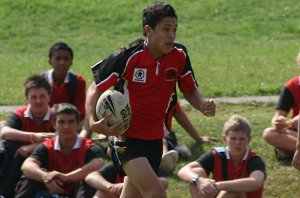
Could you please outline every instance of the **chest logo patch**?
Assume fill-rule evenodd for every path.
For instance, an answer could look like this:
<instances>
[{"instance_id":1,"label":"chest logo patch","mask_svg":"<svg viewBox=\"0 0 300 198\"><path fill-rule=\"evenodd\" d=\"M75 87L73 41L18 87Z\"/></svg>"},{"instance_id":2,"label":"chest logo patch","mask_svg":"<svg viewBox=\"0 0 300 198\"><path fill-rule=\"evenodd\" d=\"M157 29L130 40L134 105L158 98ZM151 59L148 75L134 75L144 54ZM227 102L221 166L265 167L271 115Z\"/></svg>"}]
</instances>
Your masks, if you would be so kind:
<instances>
[{"instance_id":1,"label":"chest logo patch","mask_svg":"<svg viewBox=\"0 0 300 198\"><path fill-rule=\"evenodd\" d=\"M178 69L174 68L167 68L165 71L166 81L171 81L176 80L178 73Z\"/></svg>"},{"instance_id":2,"label":"chest logo patch","mask_svg":"<svg viewBox=\"0 0 300 198\"><path fill-rule=\"evenodd\" d=\"M132 81L135 82L137 82L146 83L147 69L137 68L134 69L133 77Z\"/></svg>"}]
</instances>

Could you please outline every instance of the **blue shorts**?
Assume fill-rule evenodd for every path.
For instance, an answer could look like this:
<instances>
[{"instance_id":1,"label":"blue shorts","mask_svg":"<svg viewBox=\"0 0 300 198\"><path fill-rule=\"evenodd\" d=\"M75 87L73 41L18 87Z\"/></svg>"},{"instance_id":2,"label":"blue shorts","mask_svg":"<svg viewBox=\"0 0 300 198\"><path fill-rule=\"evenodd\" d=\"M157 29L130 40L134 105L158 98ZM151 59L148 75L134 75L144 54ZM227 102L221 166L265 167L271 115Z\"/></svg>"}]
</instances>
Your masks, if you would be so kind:
<instances>
[{"instance_id":1,"label":"blue shorts","mask_svg":"<svg viewBox=\"0 0 300 198\"><path fill-rule=\"evenodd\" d=\"M112 153L112 160L120 176L124 176L127 174L123 171L122 167L122 164L135 158L141 157L145 157L149 160L148 161L155 173L157 173L160 165L162 154L162 139L156 140L142 140L131 138L126 137L121 140L118 140L114 141L108 140L108 143L111 149Z\"/></svg>"}]
</instances>

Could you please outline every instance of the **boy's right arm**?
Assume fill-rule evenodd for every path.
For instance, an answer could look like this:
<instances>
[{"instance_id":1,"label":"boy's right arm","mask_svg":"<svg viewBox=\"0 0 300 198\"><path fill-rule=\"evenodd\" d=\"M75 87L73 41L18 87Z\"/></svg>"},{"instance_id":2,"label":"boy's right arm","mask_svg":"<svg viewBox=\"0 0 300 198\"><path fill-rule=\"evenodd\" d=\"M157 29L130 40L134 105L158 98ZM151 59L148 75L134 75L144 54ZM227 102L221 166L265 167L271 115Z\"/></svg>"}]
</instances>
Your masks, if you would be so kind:
<instances>
[{"instance_id":1,"label":"boy's right arm","mask_svg":"<svg viewBox=\"0 0 300 198\"><path fill-rule=\"evenodd\" d=\"M94 188L98 190L102 190L103 191L108 192L110 188L113 184L108 181L101 175L100 175L98 171L94 171L86 176L85 181L88 184Z\"/></svg>"},{"instance_id":2,"label":"boy's right arm","mask_svg":"<svg viewBox=\"0 0 300 198\"><path fill-rule=\"evenodd\" d=\"M30 144L39 143L45 140L45 139L53 137L55 134L51 132L45 132L39 133L35 132L25 131L20 130L7 126L3 126L3 127L1 130L1 138L6 140L17 141L27 142Z\"/></svg>"},{"instance_id":3,"label":"boy's right arm","mask_svg":"<svg viewBox=\"0 0 300 198\"><path fill-rule=\"evenodd\" d=\"M287 122L287 118L288 112L287 112L283 110L278 110L280 109L276 110L275 114L272 119L272 125L277 131L281 131L284 128L289 127Z\"/></svg>"},{"instance_id":4,"label":"boy's right arm","mask_svg":"<svg viewBox=\"0 0 300 198\"><path fill-rule=\"evenodd\" d=\"M23 173L26 177L36 181L43 182L46 178L47 172L43 171L40 167L40 161L32 157L28 157L24 162L21 168L21 169Z\"/></svg>"},{"instance_id":5,"label":"boy's right arm","mask_svg":"<svg viewBox=\"0 0 300 198\"><path fill-rule=\"evenodd\" d=\"M107 136L114 136L118 135L119 131L121 131L123 127L123 123L116 124L112 126L108 127L108 119L109 119L111 115L107 115L107 116L98 121L96 117L96 110L95 112L97 102L99 98L102 93L97 89L95 82L93 82L87 91L86 106L86 110L87 118L89 122L90 126L92 132L101 133Z\"/></svg>"}]
</instances>

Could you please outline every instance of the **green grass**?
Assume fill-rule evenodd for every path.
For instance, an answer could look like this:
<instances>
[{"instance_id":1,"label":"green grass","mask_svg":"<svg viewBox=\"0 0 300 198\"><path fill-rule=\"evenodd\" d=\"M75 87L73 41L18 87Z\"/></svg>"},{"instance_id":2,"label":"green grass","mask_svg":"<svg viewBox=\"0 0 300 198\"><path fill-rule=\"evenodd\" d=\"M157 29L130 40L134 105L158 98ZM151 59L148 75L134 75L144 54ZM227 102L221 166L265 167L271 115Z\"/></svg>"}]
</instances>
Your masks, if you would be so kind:
<instances>
[{"instance_id":1,"label":"green grass","mask_svg":"<svg viewBox=\"0 0 300 198\"><path fill-rule=\"evenodd\" d=\"M233 104L225 104L219 103L217 106L217 113L215 117L211 118L205 117L199 112L195 110L188 105L183 108L194 125L202 135L208 135L218 138L218 143L206 144L202 145L197 143L180 127L176 121L173 122L173 128L177 136L179 143L188 145L191 149L193 156L187 159L179 161L173 174L168 177L169 187L167 190L168 197L173 198L184 198L189 197L187 184L181 181L177 178L176 173L179 169L187 163L198 158L203 153L211 149L211 148L224 145L221 138L222 129L224 124L231 115L238 114L247 118L252 126L252 140L250 146L256 153L262 157L266 164L267 180L266 178L264 196L268 198L296 198L300 197L299 184L299 172L292 167L290 162L285 161L279 162L275 159L273 147L264 142L261 136L262 131L269 126L273 115L274 108L274 104L268 103L255 103ZM2 119L6 118L9 114L0 114L0 118ZM106 145L104 142L100 144Z\"/></svg>"},{"instance_id":2,"label":"green grass","mask_svg":"<svg viewBox=\"0 0 300 198\"><path fill-rule=\"evenodd\" d=\"M251 0L247 1L231 0L187 1L171 0L179 16L179 25L177 41L186 45L188 49L196 77L199 81L200 89L204 95L209 97L226 96L259 95L274 95L278 94L284 82L297 74L298 70L295 65L295 57L299 49L299 39L300 26L298 20L300 16L300 3L293 0L271 0L267 1ZM65 41L74 49L75 55L73 70L86 78L89 85L92 81L90 67L120 47L141 36L141 11L145 6L150 5L153 1L143 1L133 0L129 1L105 0L88 1L84 0L62 1L54 0L50 1L40 0L1 0L0 5L0 60L0 76L2 80L0 86L0 104L24 104L22 83L28 75L43 71L49 68L47 55L49 47L56 41Z\"/></svg>"}]
</instances>

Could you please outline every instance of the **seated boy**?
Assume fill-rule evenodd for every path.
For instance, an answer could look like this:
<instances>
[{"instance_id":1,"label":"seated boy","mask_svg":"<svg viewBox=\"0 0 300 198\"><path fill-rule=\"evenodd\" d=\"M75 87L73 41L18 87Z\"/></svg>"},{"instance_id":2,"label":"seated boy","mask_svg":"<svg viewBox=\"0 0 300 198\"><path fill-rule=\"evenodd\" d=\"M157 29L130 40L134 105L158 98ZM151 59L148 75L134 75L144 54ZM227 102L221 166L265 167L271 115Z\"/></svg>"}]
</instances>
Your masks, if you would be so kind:
<instances>
[{"instance_id":1,"label":"seated boy","mask_svg":"<svg viewBox=\"0 0 300 198\"><path fill-rule=\"evenodd\" d=\"M91 137L91 132L87 123L84 119L85 117L85 110L86 88L86 82L84 78L80 75L74 73L70 71L70 69L73 63L73 58L74 56L72 48L64 42L58 42L53 44L49 50L49 56L48 63L51 65L52 69L45 72L43 74L49 82L51 86L53 91L49 103L51 107L55 104L64 103L68 103L72 104L77 107L80 113L80 130L84 126L83 130L80 131L80 134L84 137Z\"/></svg>"},{"instance_id":2,"label":"seated boy","mask_svg":"<svg viewBox=\"0 0 300 198\"><path fill-rule=\"evenodd\" d=\"M21 175L20 167L27 156L29 156L37 144L53 136L52 113L48 104L51 92L51 87L46 79L39 75L32 75L26 79L24 86L25 86L25 96L28 104L16 110L16 112L12 114L4 125L1 130L2 158L0 169L1 180L0 181L0 195L7 197L13 197L15 187L17 182Z\"/></svg>"},{"instance_id":3,"label":"seated boy","mask_svg":"<svg viewBox=\"0 0 300 198\"><path fill-rule=\"evenodd\" d=\"M178 175L180 179L188 183L191 195L191 197L196 197L200 198L205 197L214 197L223 198L227 197L242 198L259 198L263 197L263 185L266 177L265 170L265 165L262 159L258 156L248 147L251 139L251 128L249 123L242 117L234 115L225 123L223 131L223 137L227 147L218 147L204 154L198 159L186 165L179 170ZM210 173L212 173L212 179L208 178Z\"/></svg>"},{"instance_id":4,"label":"seated boy","mask_svg":"<svg viewBox=\"0 0 300 198\"><path fill-rule=\"evenodd\" d=\"M90 140L77 135L77 128L79 124L79 111L72 104L62 103L55 106L53 121L57 136L45 141L36 148L30 157L27 158L23 164L21 169L25 176L24 180L20 184L15 197L35 197L36 194L42 191L48 191L51 195L55 194L66 197L72 197L76 196L76 187L78 186L78 182L83 181L88 174L100 168L103 164L102 157L102 150Z\"/></svg>"},{"instance_id":5,"label":"seated boy","mask_svg":"<svg viewBox=\"0 0 300 198\"><path fill-rule=\"evenodd\" d=\"M298 124L300 105L300 85L299 87L300 79L298 75L286 82L280 94L275 113L272 119L272 126L267 128L263 132L263 137L266 142L275 147L275 157L279 160L292 159L296 148L298 128ZM300 53L297 54L296 60L296 64L300 69ZM290 111L291 115L289 116Z\"/></svg>"}]
</instances>

